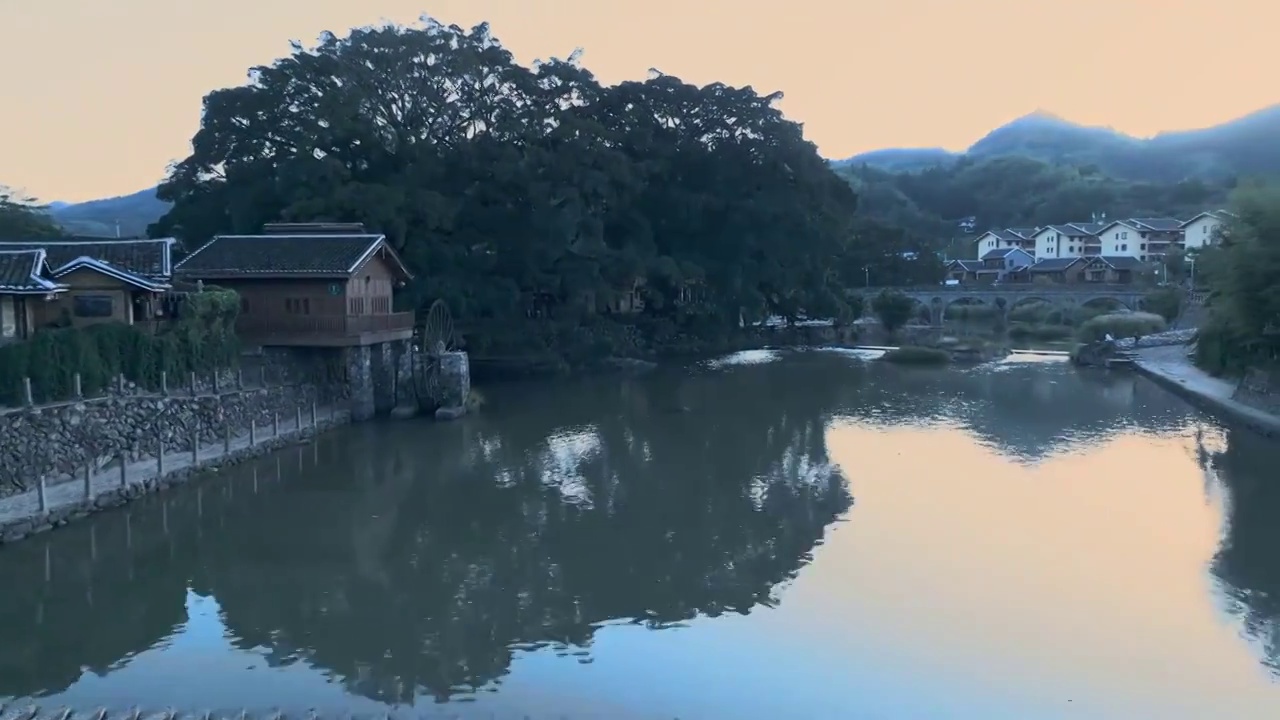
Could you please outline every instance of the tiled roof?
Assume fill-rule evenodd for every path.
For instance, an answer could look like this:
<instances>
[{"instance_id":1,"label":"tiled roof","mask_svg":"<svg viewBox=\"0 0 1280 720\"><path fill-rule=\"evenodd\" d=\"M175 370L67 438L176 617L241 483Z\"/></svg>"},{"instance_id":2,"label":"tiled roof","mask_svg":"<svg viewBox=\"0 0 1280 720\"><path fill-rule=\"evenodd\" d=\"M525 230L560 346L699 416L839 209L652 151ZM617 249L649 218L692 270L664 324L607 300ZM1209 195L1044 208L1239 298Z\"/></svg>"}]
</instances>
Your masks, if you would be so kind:
<instances>
[{"instance_id":1,"label":"tiled roof","mask_svg":"<svg viewBox=\"0 0 1280 720\"><path fill-rule=\"evenodd\" d=\"M152 281L167 279L171 272L171 247L176 242L173 238L137 240L109 240L72 237L13 241L8 240L0 241L0 251L40 249L46 251L47 261L55 275L82 258L89 258L117 269Z\"/></svg>"},{"instance_id":2,"label":"tiled roof","mask_svg":"<svg viewBox=\"0 0 1280 720\"><path fill-rule=\"evenodd\" d=\"M951 261L947 267L953 267L957 266L966 271L976 271L982 269L983 265L980 261L955 259Z\"/></svg>"},{"instance_id":3,"label":"tiled roof","mask_svg":"<svg viewBox=\"0 0 1280 720\"><path fill-rule=\"evenodd\" d=\"M1027 268L1031 272L1053 272L1065 270L1083 259L1076 256L1072 258L1047 258L1039 260Z\"/></svg>"},{"instance_id":4,"label":"tiled roof","mask_svg":"<svg viewBox=\"0 0 1280 720\"><path fill-rule=\"evenodd\" d=\"M1235 214L1225 210L1218 209L1216 210L1211 210L1200 213L1193 217L1181 223L1181 228L1191 223L1206 217L1210 217L1224 222L1235 218Z\"/></svg>"},{"instance_id":5,"label":"tiled roof","mask_svg":"<svg viewBox=\"0 0 1280 720\"><path fill-rule=\"evenodd\" d=\"M381 234L333 234L315 233L295 234L270 233L259 235L225 235L216 237L177 264L176 273L181 277L192 279L228 279L247 276L264 278L345 277L355 272L366 259L382 248L386 251L391 264L401 270L406 278L410 276L407 270Z\"/></svg>"},{"instance_id":6,"label":"tiled roof","mask_svg":"<svg viewBox=\"0 0 1280 720\"><path fill-rule=\"evenodd\" d=\"M1003 229L996 229L989 232L996 235L999 239L1012 242L1031 240L1038 229L1034 228L1005 228Z\"/></svg>"},{"instance_id":7,"label":"tiled roof","mask_svg":"<svg viewBox=\"0 0 1280 720\"><path fill-rule=\"evenodd\" d=\"M1077 231L1071 234L1079 235L1095 236L1104 229L1108 223L1081 222L1077 223L1069 223L1067 227L1073 228Z\"/></svg>"},{"instance_id":8,"label":"tiled roof","mask_svg":"<svg viewBox=\"0 0 1280 720\"><path fill-rule=\"evenodd\" d=\"M48 270L45 252L39 249L12 251L0 251L0 293L9 294L45 294L61 291L62 287L43 276Z\"/></svg>"},{"instance_id":9,"label":"tiled roof","mask_svg":"<svg viewBox=\"0 0 1280 720\"><path fill-rule=\"evenodd\" d=\"M1004 248L998 248L989 251L982 256L982 260L1003 258L1014 252L1017 248L1008 247Z\"/></svg>"},{"instance_id":10,"label":"tiled roof","mask_svg":"<svg viewBox=\"0 0 1280 720\"><path fill-rule=\"evenodd\" d=\"M1181 228L1182 222L1176 218L1168 217L1156 217L1152 218L1132 218L1128 221L1143 230L1162 232L1176 231Z\"/></svg>"}]
</instances>

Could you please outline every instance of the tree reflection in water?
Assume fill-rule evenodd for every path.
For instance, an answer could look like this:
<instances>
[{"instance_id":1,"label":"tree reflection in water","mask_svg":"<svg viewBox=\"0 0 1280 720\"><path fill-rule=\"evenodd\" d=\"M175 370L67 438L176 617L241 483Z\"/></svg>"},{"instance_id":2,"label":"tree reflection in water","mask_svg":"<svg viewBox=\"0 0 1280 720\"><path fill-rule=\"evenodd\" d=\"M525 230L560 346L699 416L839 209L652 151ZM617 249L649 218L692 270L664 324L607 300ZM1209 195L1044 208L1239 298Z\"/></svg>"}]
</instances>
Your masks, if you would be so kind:
<instances>
[{"instance_id":1,"label":"tree reflection in water","mask_svg":"<svg viewBox=\"0 0 1280 720\"><path fill-rule=\"evenodd\" d=\"M1280 560L1280 477L1276 471L1280 450L1275 442L1243 429L1227 430L1225 448L1213 450L1200 446L1199 458L1206 469L1215 473L1226 491L1224 501L1226 514L1222 542L1211 567L1228 599L1229 609L1242 619L1245 632L1260 644L1263 654L1262 661L1274 675L1280 676Z\"/></svg>"},{"instance_id":2,"label":"tree reflection in water","mask_svg":"<svg viewBox=\"0 0 1280 720\"><path fill-rule=\"evenodd\" d=\"M1078 374L1065 368L1017 367L940 372L868 365L821 353L805 353L780 363L721 369L665 371L630 380L611 378L493 387L486 412L456 424L396 423L355 427L202 484L15 546L0 553L0 573L24 579L0 597L0 697L61 691L87 668L102 675L169 637L183 624L186 589L217 598L234 644L281 665L305 659L360 695L397 704L424 692L443 700L500 683L515 654L529 647L589 648L600 624L631 621L658 630L699 616L744 613L780 602L780 589L805 565L830 524L851 508L857 467L847 481L828 459L824 433L831 422L958 425L1011 458L1028 463L1133 429L1154 434L1185 431L1195 415L1179 400L1132 376ZM1276 591L1275 565L1261 562L1277 508L1274 489L1257 485L1231 493L1253 501L1232 504L1233 528L1215 569L1231 587ZM1254 628L1273 628L1276 610L1245 589ZM1247 453L1233 435L1231 447L1213 462L1224 469ZM1228 485L1244 483L1245 474L1223 470Z\"/></svg>"},{"instance_id":3,"label":"tree reflection in water","mask_svg":"<svg viewBox=\"0 0 1280 720\"><path fill-rule=\"evenodd\" d=\"M526 397L523 411L430 430L439 441L423 440L424 428L399 425L358 433L326 460L326 471L306 493L271 496L253 510L273 521L236 523L240 530L206 546L205 572L197 573L198 590L217 596L242 647L273 647L278 657L303 656L341 676L354 692L387 702L403 702L424 689L440 699L488 685L505 673L516 649L547 643L589 647L597 624L622 619L659 628L700 615L715 616L777 602L777 587L797 572L832 521L851 506L845 482L827 460L823 437L827 394L818 388L763 382L756 372L708 384L675 374L637 383L602 382L569 396ZM673 395L682 396L682 410L669 407Z\"/></svg>"}]
</instances>

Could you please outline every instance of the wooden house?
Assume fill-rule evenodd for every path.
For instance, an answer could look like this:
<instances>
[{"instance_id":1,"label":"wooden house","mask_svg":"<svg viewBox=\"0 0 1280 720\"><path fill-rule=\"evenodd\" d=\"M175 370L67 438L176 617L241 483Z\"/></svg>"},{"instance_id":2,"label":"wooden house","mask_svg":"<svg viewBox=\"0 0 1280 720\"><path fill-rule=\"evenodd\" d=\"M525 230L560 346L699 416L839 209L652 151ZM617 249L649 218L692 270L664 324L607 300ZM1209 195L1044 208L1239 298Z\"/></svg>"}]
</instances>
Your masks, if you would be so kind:
<instances>
[{"instance_id":1,"label":"wooden house","mask_svg":"<svg viewBox=\"0 0 1280 720\"><path fill-rule=\"evenodd\" d=\"M44 249L31 249L12 251L0 251L0 343L26 339L37 326L35 319L43 314L44 306L56 300L68 288L53 281Z\"/></svg>"},{"instance_id":2,"label":"wooden house","mask_svg":"<svg viewBox=\"0 0 1280 720\"><path fill-rule=\"evenodd\" d=\"M32 306L33 327L66 323L76 326L107 322L133 324L164 319L169 311L165 301L170 288L174 239L111 240L96 238L54 238L0 242L0 252L8 253L38 250L44 253L49 278L66 290L55 294L52 301Z\"/></svg>"},{"instance_id":3,"label":"wooden house","mask_svg":"<svg viewBox=\"0 0 1280 720\"><path fill-rule=\"evenodd\" d=\"M182 281L215 284L238 292L242 302L236 329L243 342L260 345L328 347L358 346L411 338L413 333L414 313L392 311L392 290L413 277L384 235L366 232L362 226L349 224L274 224L265 226L262 235L218 235L177 264L174 274Z\"/></svg>"}]
</instances>

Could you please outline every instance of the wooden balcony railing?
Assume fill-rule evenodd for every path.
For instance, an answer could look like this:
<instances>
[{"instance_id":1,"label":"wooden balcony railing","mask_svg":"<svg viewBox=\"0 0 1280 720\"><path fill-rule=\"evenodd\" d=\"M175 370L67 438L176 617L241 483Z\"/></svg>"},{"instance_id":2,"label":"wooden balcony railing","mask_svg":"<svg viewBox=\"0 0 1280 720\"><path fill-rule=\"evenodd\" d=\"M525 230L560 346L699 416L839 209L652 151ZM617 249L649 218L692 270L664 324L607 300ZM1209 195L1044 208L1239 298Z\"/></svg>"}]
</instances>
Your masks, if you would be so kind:
<instances>
[{"instance_id":1,"label":"wooden balcony railing","mask_svg":"<svg viewBox=\"0 0 1280 720\"><path fill-rule=\"evenodd\" d=\"M356 336L367 333L409 331L413 329L415 317L413 311L383 314L345 315L287 314L265 316L247 315L237 318L236 333L246 336L265 335L301 335L343 337Z\"/></svg>"}]
</instances>

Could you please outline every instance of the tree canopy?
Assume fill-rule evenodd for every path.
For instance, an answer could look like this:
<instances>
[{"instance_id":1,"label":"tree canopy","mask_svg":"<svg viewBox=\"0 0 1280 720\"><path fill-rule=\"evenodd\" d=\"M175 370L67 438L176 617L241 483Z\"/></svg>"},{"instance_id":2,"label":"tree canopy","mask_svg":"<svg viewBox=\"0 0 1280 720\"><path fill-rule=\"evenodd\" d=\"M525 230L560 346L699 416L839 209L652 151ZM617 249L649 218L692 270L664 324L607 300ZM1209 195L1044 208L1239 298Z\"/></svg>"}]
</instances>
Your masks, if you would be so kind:
<instances>
[{"instance_id":1,"label":"tree canopy","mask_svg":"<svg viewBox=\"0 0 1280 720\"><path fill-rule=\"evenodd\" d=\"M773 95L716 83L698 87L653 70L648 80L603 87L581 63L578 54L522 67L483 24L468 30L424 18L421 27L386 26L354 30L347 38L327 33L313 50L295 43L290 56L251 71L249 84L208 94L191 155L172 167L157 195L175 205L151 230L151 234L176 234L196 243L219 232L255 232L267 221L349 221L384 232L417 275L404 300L412 308L442 297L465 322L483 319L528 321L532 298L547 298L556 312L578 312L642 288L646 315L679 319L691 313L725 326L771 313L795 318L807 308L838 308L851 271L859 285L869 271L879 277L903 274L867 243L911 244L898 233L855 217L856 196L804 139L801 126L783 117Z\"/></svg>"},{"instance_id":2,"label":"tree canopy","mask_svg":"<svg viewBox=\"0 0 1280 720\"><path fill-rule=\"evenodd\" d=\"M43 208L34 200L9 187L0 185L0 238L21 239L55 236L59 234L58 226L48 215L43 212Z\"/></svg>"},{"instance_id":3,"label":"tree canopy","mask_svg":"<svg viewBox=\"0 0 1280 720\"><path fill-rule=\"evenodd\" d=\"M1232 196L1233 219L1221 230L1221 244L1199 253L1195 263L1201 267L1200 276L1209 289L1209 318L1198 333L1197 358L1201 365L1214 372L1237 372L1253 365L1273 365L1280 357L1280 186L1251 184L1239 188Z\"/></svg>"}]
</instances>

